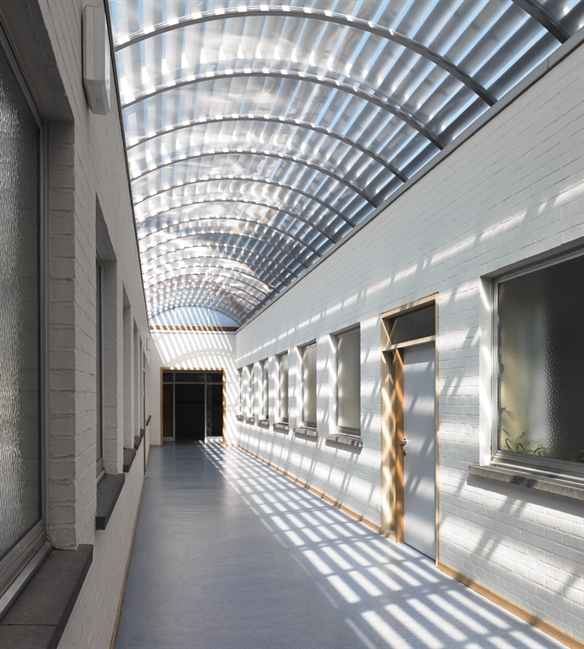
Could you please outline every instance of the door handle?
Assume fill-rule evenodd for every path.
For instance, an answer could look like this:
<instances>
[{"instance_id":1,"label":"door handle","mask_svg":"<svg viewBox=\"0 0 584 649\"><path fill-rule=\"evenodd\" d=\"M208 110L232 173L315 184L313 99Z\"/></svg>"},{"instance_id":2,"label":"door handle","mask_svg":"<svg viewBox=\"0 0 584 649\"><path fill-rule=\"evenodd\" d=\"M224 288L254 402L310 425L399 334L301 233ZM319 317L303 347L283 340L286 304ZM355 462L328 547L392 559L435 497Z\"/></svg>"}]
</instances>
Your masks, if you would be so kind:
<instances>
[{"instance_id":1,"label":"door handle","mask_svg":"<svg viewBox=\"0 0 584 649\"><path fill-rule=\"evenodd\" d=\"M403 454L404 456L407 455L407 449L406 451L405 447L407 443L407 439L405 438L400 441L400 445L403 447Z\"/></svg>"}]
</instances>

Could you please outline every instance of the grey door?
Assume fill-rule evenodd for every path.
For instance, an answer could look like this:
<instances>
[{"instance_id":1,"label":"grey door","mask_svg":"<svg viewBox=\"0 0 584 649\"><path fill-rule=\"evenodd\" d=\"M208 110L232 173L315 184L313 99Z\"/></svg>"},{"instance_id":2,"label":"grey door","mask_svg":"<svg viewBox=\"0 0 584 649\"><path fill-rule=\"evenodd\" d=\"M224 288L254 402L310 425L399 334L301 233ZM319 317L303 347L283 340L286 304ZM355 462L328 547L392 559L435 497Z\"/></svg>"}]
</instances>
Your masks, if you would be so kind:
<instances>
[{"instance_id":1,"label":"grey door","mask_svg":"<svg viewBox=\"0 0 584 649\"><path fill-rule=\"evenodd\" d=\"M435 351L433 343L409 347L404 350L404 432L406 441L404 463L404 542L431 558L435 559L436 532L435 525Z\"/></svg>"}]
</instances>

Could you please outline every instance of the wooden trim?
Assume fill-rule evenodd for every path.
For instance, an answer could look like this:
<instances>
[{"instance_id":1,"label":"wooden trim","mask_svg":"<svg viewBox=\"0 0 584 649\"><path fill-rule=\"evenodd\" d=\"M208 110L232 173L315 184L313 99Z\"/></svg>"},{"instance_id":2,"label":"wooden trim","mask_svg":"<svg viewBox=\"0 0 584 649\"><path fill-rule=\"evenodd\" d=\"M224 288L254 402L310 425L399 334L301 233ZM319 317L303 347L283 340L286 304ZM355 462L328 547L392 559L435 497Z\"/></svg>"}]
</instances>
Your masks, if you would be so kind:
<instances>
[{"instance_id":1,"label":"wooden trim","mask_svg":"<svg viewBox=\"0 0 584 649\"><path fill-rule=\"evenodd\" d=\"M382 348L381 352L387 352L392 351L403 348L416 345L420 345L429 342L433 342L437 339L435 335L431 335L422 338L414 339L395 344L388 345Z\"/></svg>"},{"instance_id":2,"label":"wooden trim","mask_svg":"<svg viewBox=\"0 0 584 649\"><path fill-rule=\"evenodd\" d=\"M344 505L339 501L334 500L323 492L315 488L308 483L304 481L285 470L247 449L239 444L233 444L235 446L279 473L284 476L290 479L297 484L305 488L315 495L319 497L329 504L339 509L359 521L363 523L375 531L381 534L381 526L373 522Z\"/></svg>"},{"instance_id":3,"label":"wooden trim","mask_svg":"<svg viewBox=\"0 0 584 649\"><path fill-rule=\"evenodd\" d=\"M392 438L391 405L390 400L391 390L390 385L392 373L391 360L391 354L381 353L381 360L381 527L382 533L395 536L392 526L393 519L393 498L392 489L393 481L391 473L393 464L392 453ZM384 322L381 320L381 336L383 337Z\"/></svg>"},{"instance_id":4,"label":"wooden trim","mask_svg":"<svg viewBox=\"0 0 584 649\"><path fill-rule=\"evenodd\" d=\"M392 318L411 310L415 310L424 306L428 306L432 302L438 303L438 292L387 311L381 314L382 330L382 339L381 344L383 349L390 344L386 323L387 319ZM438 330L436 327L436 333Z\"/></svg>"},{"instance_id":5,"label":"wooden trim","mask_svg":"<svg viewBox=\"0 0 584 649\"><path fill-rule=\"evenodd\" d=\"M561 642L572 649L584 649L584 642L580 641L554 626L531 613L525 609L511 602L502 596L492 591L469 577L437 560L437 566L442 572L455 579L496 604L542 631L548 635Z\"/></svg>"},{"instance_id":6,"label":"wooden trim","mask_svg":"<svg viewBox=\"0 0 584 649\"><path fill-rule=\"evenodd\" d=\"M194 326L172 325L151 325L149 328L150 331L168 331L172 332L176 331L205 332L234 332L238 331L238 327L203 326Z\"/></svg>"},{"instance_id":7,"label":"wooden trim","mask_svg":"<svg viewBox=\"0 0 584 649\"><path fill-rule=\"evenodd\" d=\"M438 332L438 294L433 294L384 313L381 317L382 397L381 409L382 419L382 477L382 531L399 542L404 541L404 456L402 442L404 438L404 421L403 348L434 342L435 364L435 508L436 558L439 557L439 444L438 436L439 426L439 395L437 334L396 344L390 344L388 322L395 317L434 304L435 314L435 331Z\"/></svg>"},{"instance_id":8,"label":"wooden trim","mask_svg":"<svg viewBox=\"0 0 584 649\"><path fill-rule=\"evenodd\" d=\"M439 346L437 343L437 338L439 330L439 301L436 297L435 304L435 330L436 334L434 344L435 380L435 400L434 404L435 414L435 560L438 561L440 557L440 457L440 430L439 407L440 390L439 373Z\"/></svg>"},{"instance_id":9,"label":"wooden trim","mask_svg":"<svg viewBox=\"0 0 584 649\"><path fill-rule=\"evenodd\" d=\"M391 492L392 514L392 530L395 535L396 542L402 543L404 539L404 456L402 442L405 438L404 427L404 379L403 356L397 349L392 355L391 364L390 393L391 413L390 417L391 435L390 441L391 445L390 449L392 488Z\"/></svg>"}]
</instances>

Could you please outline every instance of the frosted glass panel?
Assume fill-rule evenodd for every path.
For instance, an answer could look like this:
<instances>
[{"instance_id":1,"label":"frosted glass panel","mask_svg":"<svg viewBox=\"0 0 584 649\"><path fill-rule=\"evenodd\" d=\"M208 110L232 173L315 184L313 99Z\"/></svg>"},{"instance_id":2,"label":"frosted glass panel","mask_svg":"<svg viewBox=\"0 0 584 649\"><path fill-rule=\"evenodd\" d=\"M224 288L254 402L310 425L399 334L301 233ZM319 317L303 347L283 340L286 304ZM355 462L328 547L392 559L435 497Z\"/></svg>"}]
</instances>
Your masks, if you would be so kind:
<instances>
[{"instance_id":1,"label":"frosted glass panel","mask_svg":"<svg viewBox=\"0 0 584 649\"><path fill-rule=\"evenodd\" d=\"M499 396L500 411L499 448L505 450L579 462L584 462L584 278L584 256L580 256L501 283L498 288L499 306Z\"/></svg>"},{"instance_id":2,"label":"frosted glass panel","mask_svg":"<svg viewBox=\"0 0 584 649\"><path fill-rule=\"evenodd\" d=\"M268 403L269 397L269 369L267 361L262 362L262 417L266 419L269 417L269 407Z\"/></svg>"},{"instance_id":3,"label":"frosted glass panel","mask_svg":"<svg viewBox=\"0 0 584 649\"><path fill-rule=\"evenodd\" d=\"M289 418L288 395L288 355L287 353L280 356L279 369L279 383L280 405L280 420L287 423Z\"/></svg>"},{"instance_id":4,"label":"frosted glass panel","mask_svg":"<svg viewBox=\"0 0 584 649\"><path fill-rule=\"evenodd\" d=\"M303 422L308 425L316 426L316 345L312 344L304 348L303 355Z\"/></svg>"},{"instance_id":5,"label":"frosted glass panel","mask_svg":"<svg viewBox=\"0 0 584 649\"><path fill-rule=\"evenodd\" d=\"M247 405L247 412L248 416L254 415L254 396L253 373L253 365L248 365L248 382Z\"/></svg>"},{"instance_id":6,"label":"frosted glass panel","mask_svg":"<svg viewBox=\"0 0 584 649\"><path fill-rule=\"evenodd\" d=\"M238 371L239 390L238 401L238 413L241 414L243 413L243 370L240 368Z\"/></svg>"},{"instance_id":7,"label":"frosted glass panel","mask_svg":"<svg viewBox=\"0 0 584 649\"><path fill-rule=\"evenodd\" d=\"M356 330L337 336L337 370L338 374L337 393L337 417L339 426L355 429L360 429L360 331Z\"/></svg>"},{"instance_id":8,"label":"frosted glass panel","mask_svg":"<svg viewBox=\"0 0 584 649\"><path fill-rule=\"evenodd\" d=\"M40 518L39 360L38 191L38 127L21 93L4 55L0 49L0 352L0 557L4 556L11 548Z\"/></svg>"}]
</instances>

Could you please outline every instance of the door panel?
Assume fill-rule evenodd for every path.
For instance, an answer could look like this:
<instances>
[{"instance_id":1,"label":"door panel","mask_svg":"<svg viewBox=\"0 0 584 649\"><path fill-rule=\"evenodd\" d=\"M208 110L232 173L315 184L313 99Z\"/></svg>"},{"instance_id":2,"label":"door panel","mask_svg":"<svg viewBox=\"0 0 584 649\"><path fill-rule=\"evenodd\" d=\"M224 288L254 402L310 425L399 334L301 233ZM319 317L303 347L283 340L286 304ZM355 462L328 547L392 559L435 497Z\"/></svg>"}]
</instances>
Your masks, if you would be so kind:
<instances>
[{"instance_id":1,"label":"door panel","mask_svg":"<svg viewBox=\"0 0 584 649\"><path fill-rule=\"evenodd\" d=\"M435 559L435 441L436 437L435 424L435 351L433 343L405 348L403 353L404 363L404 436L407 441L405 448L404 463L404 541L427 556Z\"/></svg>"},{"instance_id":2,"label":"door panel","mask_svg":"<svg viewBox=\"0 0 584 649\"><path fill-rule=\"evenodd\" d=\"M163 387L163 438L174 438L174 386L171 384L165 384Z\"/></svg>"},{"instance_id":3,"label":"door panel","mask_svg":"<svg viewBox=\"0 0 584 649\"><path fill-rule=\"evenodd\" d=\"M175 431L176 439L205 440L205 388L204 384L199 385L195 384L175 384Z\"/></svg>"}]
</instances>

